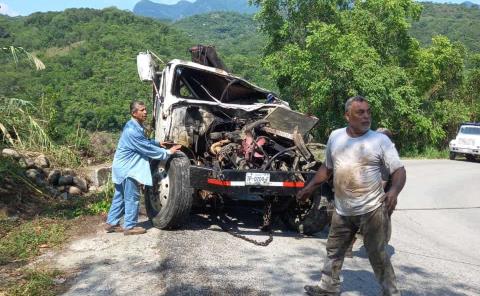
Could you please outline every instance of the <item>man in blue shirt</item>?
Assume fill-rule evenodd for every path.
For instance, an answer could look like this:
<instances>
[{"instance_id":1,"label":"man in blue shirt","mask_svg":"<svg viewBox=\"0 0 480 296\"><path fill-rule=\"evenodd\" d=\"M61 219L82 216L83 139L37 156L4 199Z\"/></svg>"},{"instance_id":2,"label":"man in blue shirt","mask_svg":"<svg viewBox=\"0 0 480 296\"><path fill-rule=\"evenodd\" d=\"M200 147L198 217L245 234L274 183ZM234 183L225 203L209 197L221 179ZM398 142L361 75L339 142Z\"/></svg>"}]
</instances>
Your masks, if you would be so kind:
<instances>
[{"instance_id":1,"label":"man in blue shirt","mask_svg":"<svg viewBox=\"0 0 480 296\"><path fill-rule=\"evenodd\" d=\"M181 148L180 144L167 149L160 147L159 143L146 138L143 125L147 117L147 112L145 104L140 101L133 101L130 105L130 112L132 117L126 124L122 132L114 157L112 168L112 177L115 187L115 191L105 227L106 232L122 232L126 235L142 234L146 232L144 228L136 225L138 220L139 200L140 194L139 185L143 185L152 186L152 178L150 170L149 159L165 160ZM124 216L124 224L122 229L119 224L121 216Z\"/></svg>"}]
</instances>

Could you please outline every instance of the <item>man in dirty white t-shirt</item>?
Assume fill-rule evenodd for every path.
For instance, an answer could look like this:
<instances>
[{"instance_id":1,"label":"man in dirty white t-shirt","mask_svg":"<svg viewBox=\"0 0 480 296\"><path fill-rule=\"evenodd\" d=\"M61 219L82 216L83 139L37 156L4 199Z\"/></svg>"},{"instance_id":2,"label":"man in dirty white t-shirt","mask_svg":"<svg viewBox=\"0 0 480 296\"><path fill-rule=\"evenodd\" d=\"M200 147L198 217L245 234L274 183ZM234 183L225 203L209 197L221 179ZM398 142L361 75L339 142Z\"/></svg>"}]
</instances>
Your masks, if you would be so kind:
<instances>
[{"instance_id":1,"label":"man in dirty white t-shirt","mask_svg":"<svg viewBox=\"0 0 480 296\"><path fill-rule=\"evenodd\" d=\"M400 295L396 285L396 280L393 268L386 252L387 239L390 223L389 217L395 208L398 196L406 181L406 173L394 145L386 135L370 130L371 120L370 108L367 100L360 96L349 98L345 105L345 118L348 122L348 126L332 132L327 143L326 160L309 184L296 195L299 200L304 200L310 197L315 189L333 174L335 193L335 207L327 243L327 257L323 267L320 285L316 286L304 286L308 295L338 295L340 291L340 273L346 251L359 228L362 229L365 247L376 277L381 286L383 295ZM386 170L391 174L392 184L388 191L384 191L382 180L382 170Z\"/></svg>"}]
</instances>

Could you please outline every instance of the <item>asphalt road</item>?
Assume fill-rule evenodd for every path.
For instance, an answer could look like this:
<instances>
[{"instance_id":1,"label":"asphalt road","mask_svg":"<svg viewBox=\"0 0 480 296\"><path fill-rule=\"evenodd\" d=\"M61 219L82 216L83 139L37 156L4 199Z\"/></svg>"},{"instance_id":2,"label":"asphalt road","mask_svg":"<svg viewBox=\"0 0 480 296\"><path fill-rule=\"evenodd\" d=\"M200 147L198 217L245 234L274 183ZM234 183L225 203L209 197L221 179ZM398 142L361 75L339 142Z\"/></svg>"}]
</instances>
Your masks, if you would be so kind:
<instances>
[{"instance_id":1,"label":"asphalt road","mask_svg":"<svg viewBox=\"0 0 480 296\"><path fill-rule=\"evenodd\" d=\"M76 277L66 295L304 295L302 286L318 282L325 252L326 232L313 237L303 237L285 230L276 230L272 244L266 247L260 247L234 237L222 231L206 215L192 215L191 221L184 229L175 231L162 231L151 228L146 235L126 237L121 234L105 234L100 231L94 235L73 242L61 254L54 256L57 267L74 270ZM397 275L399 287L404 295L480 295L480 163L443 160L406 160L407 184L401 195L396 211L393 215L393 233L388 250ZM360 240L356 242L354 249L354 257L345 261L342 273L342 295L376 295L380 292ZM243 233L259 241L268 238L258 231L259 214L245 208L232 213Z\"/></svg>"}]
</instances>

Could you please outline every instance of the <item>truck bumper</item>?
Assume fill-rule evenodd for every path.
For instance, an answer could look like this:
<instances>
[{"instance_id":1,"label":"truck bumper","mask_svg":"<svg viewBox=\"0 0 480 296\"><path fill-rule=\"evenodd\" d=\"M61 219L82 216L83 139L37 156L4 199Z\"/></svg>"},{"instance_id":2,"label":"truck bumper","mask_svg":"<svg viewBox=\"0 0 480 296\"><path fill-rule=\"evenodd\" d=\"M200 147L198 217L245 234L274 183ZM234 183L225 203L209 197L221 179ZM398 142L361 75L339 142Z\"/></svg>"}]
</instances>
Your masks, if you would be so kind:
<instances>
[{"instance_id":1,"label":"truck bumper","mask_svg":"<svg viewBox=\"0 0 480 296\"><path fill-rule=\"evenodd\" d=\"M476 155L480 155L480 149L470 148L454 147L450 147L450 152L456 153L459 154L465 154Z\"/></svg>"},{"instance_id":2,"label":"truck bumper","mask_svg":"<svg viewBox=\"0 0 480 296\"><path fill-rule=\"evenodd\" d=\"M195 189L200 189L222 194L230 194L267 195L289 196L294 195L305 186L306 183L314 176L315 172L296 172L274 171L246 170L235 170L231 169L223 170L218 170L197 166L190 166L190 186Z\"/></svg>"}]
</instances>

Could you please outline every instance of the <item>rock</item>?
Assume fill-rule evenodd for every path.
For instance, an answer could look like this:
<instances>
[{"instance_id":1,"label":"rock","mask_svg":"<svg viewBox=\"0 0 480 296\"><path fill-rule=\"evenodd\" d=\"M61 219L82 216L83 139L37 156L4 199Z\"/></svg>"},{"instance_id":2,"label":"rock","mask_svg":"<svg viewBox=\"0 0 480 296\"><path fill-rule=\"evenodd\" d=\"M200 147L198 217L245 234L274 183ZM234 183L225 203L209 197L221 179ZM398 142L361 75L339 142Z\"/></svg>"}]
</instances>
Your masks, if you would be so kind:
<instances>
[{"instance_id":1,"label":"rock","mask_svg":"<svg viewBox=\"0 0 480 296\"><path fill-rule=\"evenodd\" d=\"M4 220L4 219L8 218L8 212L6 207L0 207L0 219Z\"/></svg>"},{"instance_id":2,"label":"rock","mask_svg":"<svg viewBox=\"0 0 480 296\"><path fill-rule=\"evenodd\" d=\"M46 156L42 154L38 156L34 159L34 161L35 165L39 168L48 168L50 165L49 161L46 157Z\"/></svg>"},{"instance_id":3,"label":"rock","mask_svg":"<svg viewBox=\"0 0 480 296\"><path fill-rule=\"evenodd\" d=\"M41 168L42 171L45 176L48 176L52 170L53 169L47 168Z\"/></svg>"},{"instance_id":4,"label":"rock","mask_svg":"<svg viewBox=\"0 0 480 296\"><path fill-rule=\"evenodd\" d=\"M90 186L88 189L89 192L96 193L98 190L99 189L95 186Z\"/></svg>"},{"instance_id":5,"label":"rock","mask_svg":"<svg viewBox=\"0 0 480 296\"><path fill-rule=\"evenodd\" d=\"M57 190L61 192L64 191L65 191L66 187L64 186L60 186L56 187Z\"/></svg>"},{"instance_id":6,"label":"rock","mask_svg":"<svg viewBox=\"0 0 480 296\"><path fill-rule=\"evenodd\" d=\"M21 156L17 151L13 149L6 148L2 150L2 156L7 157L11 157L17 159L19 159Z\"/></svg>"},{"instance_id":7,"label":"rock","mask_svg":"<svg viewBox=\"0 0 480 296\"><path fill-rule=\"evenodd\" d=\"M88 187L87 182L86 180L80 177L73 177L73 184L77 187L84 192L86 192L88 191Z\"/></svg>"},{"instance_id":8,"label":"rock","mask_svg":"<svg viewBox=\"0 0 480 296\"><path fill-rule=\"evenodd\" d=\"M37 180L41 176L40 172L36 169L28 169L25 173L25 174L29 179L33 180Z\"/></svg>"},{"instance_id":9,"label":"rock","mask_svg":"<svg viewBox=\"0 0 480 296\"><path fill-rule=\"evenodd\" d=\"M66 280L67 279L60 277L56 277L58 278L54 278L53 281L54 284L57 285L63 284Z\"/></svg>"},{"instance_id":10,"label":"rock","mask_svg":"<svg viewBox=\"0 0 480 296\"><path fill-rule=\"evenodd\" d=\"M68 192L71 195L80 195L82 194L82 190L79 188L74 186L70 186L72 187L69 187Z\"/></svg>"},{"instance_id":11,"label":"rock","mask_svg":"<svg viewBox=\"0 0 480 296\"><path fill-rule=\"evenodd\" d=\"M31 168L35 167L35 164L33 159L26 157L22 157L19 161L19 165L23 168Z\"/></svg>"},{"instance_id":12,"label":"rock","mask_svg":"<svg viewBox=\"0 0 480 296\"><path fill-rule=\"evenodd\" d=\"M60 176L58 180L58 185L72 185L73 183L73 177L70 175L63 175L65 176Z\"/></svg>"},{"instance_id":13,"label":"rock","mask_svg":"<svg viewBox=\"0 0 480 296\"><path fill-rule=\"evenodd\" d=\"M98 187L103 185L107 183L111 178L111 166L97 166L93 167L90 167L85 170L85 172L92 185Z\"/></svg>"},{"instance_id":14,"label":"rock","mask_svg":"<svg viewBox=\"0 0 480 296\"><path fill-rule=\"evenodd\" d=\"M41 187L46 187L47 184L43 178L43 177L41 174L39 177L35 179L36 186L37 185Z\"/></svg>"},{"instance_id":15,"label":"rock","mask_svg":"<svg viewBox=\"0 0 480 296\"><path fill-rule=\"evenodd\" d=\"M62 175L66 176L64 175L76 176L76 172L72 169L68 168L66 168L62 170Z\"/></svg>"},{"instance_id":16,"label":"rock","mask_svg":"<svg viewBox=\"0 0 480 296\"><path fill-rule=\"evenodd\" d=\"M49 194L54 197L59 196L60 194L59 190L56 189L51 187L47 187L49 188L47 189Z\"/></svg>"},{"instance_id":17,"label":"rock","mask_svg":"<svg viewBox=\"0 0 480 296\"><path fill-rule=\"evenodd\" d=\"M61 174L60 170L51 170L47 177L48 184L49 183L53 185L57 185L61 176Z\"/></svg>"}]
</instances>

